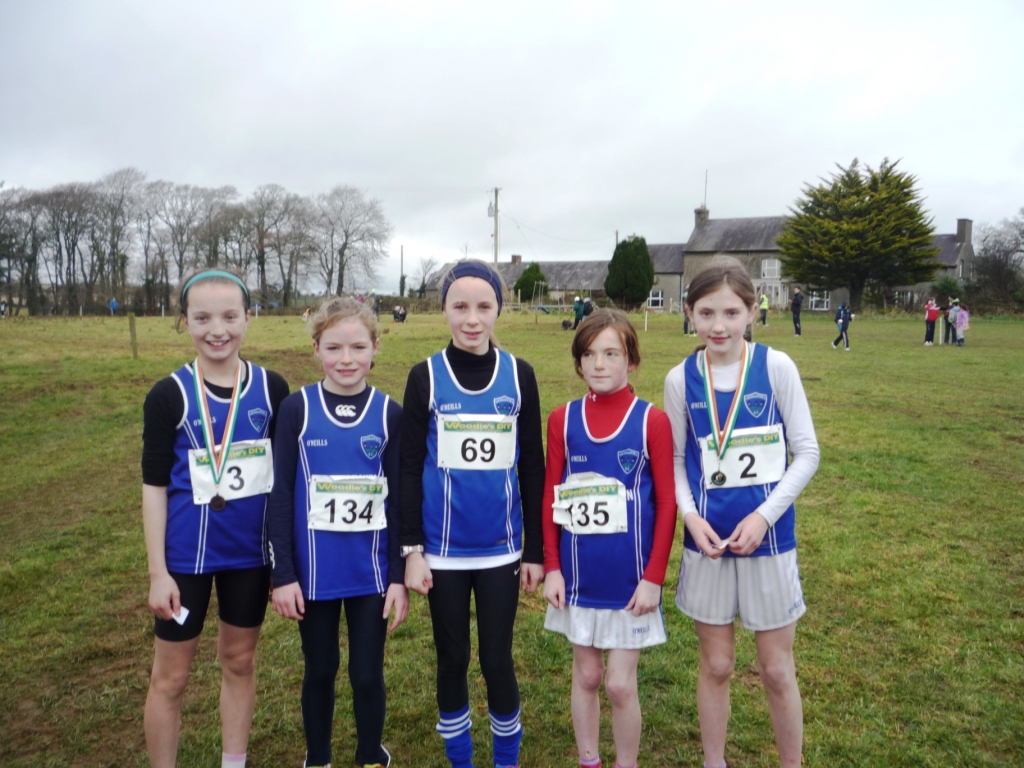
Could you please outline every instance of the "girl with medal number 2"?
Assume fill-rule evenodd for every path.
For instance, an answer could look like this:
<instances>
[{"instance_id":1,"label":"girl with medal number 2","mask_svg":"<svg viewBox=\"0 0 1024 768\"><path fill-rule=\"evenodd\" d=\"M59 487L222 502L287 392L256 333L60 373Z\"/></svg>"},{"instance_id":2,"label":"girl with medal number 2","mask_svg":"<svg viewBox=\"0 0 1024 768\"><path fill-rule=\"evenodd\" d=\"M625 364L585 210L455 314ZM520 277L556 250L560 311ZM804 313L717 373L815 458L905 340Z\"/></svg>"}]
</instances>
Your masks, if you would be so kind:
<instances>
[{"instance_id":1,"label":"girl with medal number 2","mask_svg":"<svg viewBox=\"0 0 1024 768\"><path fill-rule=\"evenodd\" d=\"M276 437L275 484L269 504L269 527L273 554L274 608L280 616L297 620L305 663L301 704L307 751L304 766L329 766L332 761L332 734L336 679L340 664L339 625L343 606L347 625L348 668L358 743L354 757L357 766L388 766L392 759L381 743L385 719L386 699L383 666L386 634L404 621L408 606L403 562L399 554L398 481L401 406L365 382L379 348L380 326L370 308L350 297L328 299L312 317L309 328L314 350L323 365L324 379L292 395L282 403ZM394 609L394 620L389 628L387 619Z\"/></svg>"},{"instance_id":2,"label":"girl with medal number 2","mask_svg":"<svg viewBox=\"0 0 1024 768\"><path fill-rule=\"evenodd\" d=\"M154 768L165 768L176 765L181 702L215 582L217 589L220 621L217 651L223 673L220 706L223 740L222 766L243 768L255 702L254 653L266 609L270 578L265 518L267 495L273 484L272 437L275 412L289 390L284 378L238 357L249 318L249 295L243 280L231 272L204 269L185 280L180 296L181 319L196 349L196 360L154 385L144 405L143 514L150 578L149 605L155 617L156 648L145 712L145 732L150 761Z\"/></svg>"},{"instance_id":3,"label":"girl with medal number 2","mask_svg":"<svg viewBox=\"0 0 1024 768\"><path fill-rule=\"evenodd\" d=\"M686 529L676 602L682 612L694 619L700 650L697 703L706 767L724 767L730 680L735 661L734 619L738 614L744 627L754 631L760 676L767 692L770 713L782 767L795 768L802 763L802 708L793 655L796 622L805 610L795 549L794 502L818 467L819 451L808 403L795 365L785 353L743 340L744 330L755 318L756 294L748 271L734 259L723 259L703 270L691 281L685 308L704 343L666 376L664 400L674 438L676 496Z\"/></svg>"},{"instance_id":4,"label":"girl with medal number 2","mask_svg":"<svg viewBox=\"0 0 1024 768\"><path fill-rule=\"evenodd\" d=\"M572 347L576 370L590 388L585 397L554 410L548 420L547 467L544 502L545 578L544 596L549 603L544 627L565 635L573 645L571 707L581 767L601 768L598 746L601 709L598 692L603 678L611 704L617 768L636 768L641 732L641 716L637 685L637 667L641 650L667 641L661 609L661 589L674 536L676 507L673 476L671 427L665 413L635 396L627 377L640 363L639 340L624 312L599 308L578 329Z\"/></svg>"}]
</instances>

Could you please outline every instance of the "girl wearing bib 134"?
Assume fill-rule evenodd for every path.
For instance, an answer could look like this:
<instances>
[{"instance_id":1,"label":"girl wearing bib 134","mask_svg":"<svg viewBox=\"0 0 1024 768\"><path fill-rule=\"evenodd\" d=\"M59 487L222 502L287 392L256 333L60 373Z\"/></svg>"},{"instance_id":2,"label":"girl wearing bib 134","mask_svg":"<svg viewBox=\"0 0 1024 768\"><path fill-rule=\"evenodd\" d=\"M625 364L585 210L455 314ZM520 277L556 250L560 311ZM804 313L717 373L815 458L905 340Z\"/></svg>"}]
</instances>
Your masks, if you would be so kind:
<instances>
[{"instance_id":1,"label":"girl wearing bib 134","mask_svg":"<svg viewBox=\"0 0 1024 768\"><path fill-rule=\"evenodd\" d=\"M401 406L365 382L379 347L379 323L370 308L349 297L327 300L309 321L314 350L324 366L324 381L303 388L282 403L276 435L275 484L269 503L269 525L273 556L274 606L279 615L298 621L305 663L301 702L307 748L305 766L329 766L332 758L331 740L335 702L335 683L340 663L339 628L342 605L346 615L349 656L348 668L358 740L354 762L360 766L389 766L391 757L381 743L386 703L383 668L386 633L403 622L409 603L404 582L404 562L400 559L397 503ZM393 608L396 615L391 626L386 621Z\"/></svg>"},{"instance_id":2,"label":"girl wearing bib 134","mask_svg":"<svg viewBox=\"0 0 1024 768\"><path fill-rule=\"evenodd\" d=\"M665 377L665 404L674 436L676 495L686 529L676 602L681 611L694 619L700 650L697 702L706 767L723 767L729 707L729 684L735 661L734 619L738 613L744 627L754 631L759 671L768 695L770 713L782 766L789 768L800 766L802 747L802 709L793 656L796 622L805 610L795 549L793 502L817 470L819 452L810 411L798 371L789 356L762 345L745 343L742 333L755 317L755 290L746 269L732 258L714 263L693 278L685 305L704 344Z\"/></svg>"},{"instance_id":3,"label":"girl wearing bib 134","mask_svg":"<svg viewBox=\"0 0 1024 768\"><path fill-rule=\"evenodd\" d=\"M571 346L577 372L589 386L588 395L553 411L548 420L548 449L544 504L545 578L544 597L550 602L544 627L564 634L573 643L572 713L581 767L601 768L598 749L600 714L598 691L603 677L611 704L617 768L636 768L641 731L641 716L637 686L637 671L640 649L666 642L660 603L662 586L674 535L676 506L673 474L671 425L663 412L635 396L627 376L641 363L638 336L626 315L619 310L598 309L580 327Z\"/></svg>"},{"instance_id":4,"label":"girl wearing bib 134","mask_svg":"<svg viewBox=\"0 0 1024 768\"><path fill-rule=\"evenodd\" d=\"M520 587L534 592L543 577L541 515L544 469L539 395L533 368L492 344L491 331L502 307L502 285L499 276L483 262L465 261L453 266L442 282L442 306L453 336L448 348L410 370L404 401L401 474L402 553L406 558L406 584L410 589L428 596L437 660L438 732L445 741L446 753L454 768L473 766L467 674L470 656L470 598L475 593L480 665L486 681L495 766L517 766L522 734L519 691L512 656L512 638Z\"/></svg>"},{"instance_id":5,"label":"girl wearing bib 134","mask_svg":"<svg viewBox=\"0 0 1024 768\"><path fill-rule=\"evenodd\" d=\"M220 621L217 651L222 667L221 711L224 767L243 768L255 702L254 652L266 610L270 574L266 535L266 499L274 480L271 442L278 405L289 392L284 378L239 358L239 350L249 318L249 295L244 282L233 273L206 269L185 280L181 293L181 320L191 335L197 354L195 361L154 385L144 405L143 514L150 578L149 605L155 616L156 648L145 712L145 730L150 762L156 768L175 766L180 724L180 705L214 585L217 589Z\"/></svg>"}]
</instances>

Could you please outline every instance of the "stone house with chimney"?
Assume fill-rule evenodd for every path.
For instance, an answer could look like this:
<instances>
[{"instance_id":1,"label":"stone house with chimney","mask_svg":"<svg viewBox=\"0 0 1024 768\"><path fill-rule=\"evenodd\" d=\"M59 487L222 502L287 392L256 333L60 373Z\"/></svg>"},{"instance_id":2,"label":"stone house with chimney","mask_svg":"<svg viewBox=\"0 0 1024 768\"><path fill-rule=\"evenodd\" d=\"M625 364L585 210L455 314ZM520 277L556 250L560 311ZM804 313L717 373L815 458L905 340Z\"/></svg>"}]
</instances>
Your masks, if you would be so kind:
<instances>
[{"instance_id":1,"label":"stone house with chimney","mask_svg":"<svg viewBox=\"0 0 1024 768\"><path fill-rule=\"evenodd\" d=\"M608 259L587 261L542 261L538 263L548 283L548 302L572 304L575 295L590 296L596 299L605 297L604 283L608 272ZM524 262L521 255L513 254L510 261L490 265L498 271L505 283L507 290L505 300L514 303L520 298L514 295L513 286L531 262ZM450 262L443 265L426 279L426 298L436 301L440 301L440 288L444 277L456 262ZM521 296L522 302L527 303L531 301L531 296Z\"/></svg>"}]
</instances>

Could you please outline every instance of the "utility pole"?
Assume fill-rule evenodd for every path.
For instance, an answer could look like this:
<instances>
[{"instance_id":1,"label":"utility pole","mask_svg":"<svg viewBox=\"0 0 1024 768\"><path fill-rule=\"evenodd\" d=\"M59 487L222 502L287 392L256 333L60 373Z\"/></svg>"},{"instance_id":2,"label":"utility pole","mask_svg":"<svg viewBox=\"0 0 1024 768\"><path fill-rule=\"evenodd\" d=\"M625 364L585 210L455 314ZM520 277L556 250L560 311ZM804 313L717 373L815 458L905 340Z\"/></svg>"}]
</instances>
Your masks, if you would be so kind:
<instances>
[{"instance_id":1,"label":"utility pole","mask_svg":"<svg viewBox=\"0 0 1024 768\"><path fill-rule=\"evenodd\" d=\"M494 242L494 264L498 264L499 246L499 218L498 195L500 188L494 188L494 202L488 206L488 215L494 218L494 232L493 236Z\"/></svg>"},{"instance_id":2,"label":"utility pole","mask_svg":"<svg viewBox=\"0 0 1024 768\"><path fill-rule=\"evenodd\" d=\"M403 288L404 266L404 245L400 245L400 275L399 284L400 288ZM399 298L402 298L401 294L402 292L400 289L400 294Z\"/></svg>"}]
</instances>

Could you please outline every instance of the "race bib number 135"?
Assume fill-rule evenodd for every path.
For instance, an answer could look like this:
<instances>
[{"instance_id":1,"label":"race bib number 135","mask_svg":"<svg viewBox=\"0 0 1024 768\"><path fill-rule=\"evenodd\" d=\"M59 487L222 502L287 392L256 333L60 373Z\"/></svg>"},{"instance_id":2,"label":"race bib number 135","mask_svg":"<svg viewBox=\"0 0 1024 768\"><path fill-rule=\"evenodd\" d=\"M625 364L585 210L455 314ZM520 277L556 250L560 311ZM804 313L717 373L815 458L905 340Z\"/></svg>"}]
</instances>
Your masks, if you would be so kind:
<instances>
[{"instance_id":1,"label":"race bib number 135","mask_svg":"<svg viewBox=\"0 0 1024 768\"><path fill-rule=\"evenodd\" d=\"M553 521L574 534L605 534L626 532L628 528L626 490L621 481L594 473L581 473L568 477L566 482L554 487L555 499L553 505Z\"/></svg>"}]
</instances>

